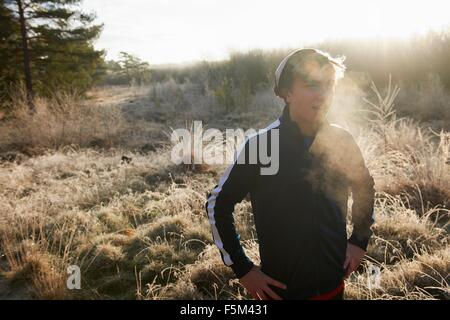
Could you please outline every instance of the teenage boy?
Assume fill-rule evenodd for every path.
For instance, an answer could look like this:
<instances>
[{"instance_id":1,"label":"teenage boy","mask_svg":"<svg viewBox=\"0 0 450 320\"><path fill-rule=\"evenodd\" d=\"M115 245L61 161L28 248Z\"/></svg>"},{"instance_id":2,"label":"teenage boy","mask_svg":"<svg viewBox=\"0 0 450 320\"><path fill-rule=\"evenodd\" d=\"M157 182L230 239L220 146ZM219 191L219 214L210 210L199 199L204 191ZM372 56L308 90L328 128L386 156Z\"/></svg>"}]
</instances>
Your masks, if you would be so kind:
<instances>
[{"instance_id":1,"label":"teenage boy","mask_svg":"<svg viewBox=\"0 0 450 320\"><path fill-rule=\"evenodd\" d=\"M342 58L333 58L328 53L315 49L307 48L294 51L282 60L275 72L275 94L284 100L285 105L280 117L263 130L246 139L240 151L221 177L218 183L208 195L205 205L211 227L214 241L218 248L223 262L232 269L242 285L256 299L343 299L344 279L360 265L372 233L371 228L374 221L374 181L367 168L361 152L352 135L342 127L329 123L326 117L334 96L336 83L343 75L345 68ZM259 245L260 265L255 265L246 255L240 243L240 237L235 228L233 214L235 204L241 201L249 193ZM262 174L265 164L259 160L255 162L247 160L263 145L265 150L277 150L278 170L271 174ZM351 191L353 201L351 212L353 228L351 236L347 239L347 202ZM274 142L278 146L272 149Z\"/></svg>"}]
</instances>

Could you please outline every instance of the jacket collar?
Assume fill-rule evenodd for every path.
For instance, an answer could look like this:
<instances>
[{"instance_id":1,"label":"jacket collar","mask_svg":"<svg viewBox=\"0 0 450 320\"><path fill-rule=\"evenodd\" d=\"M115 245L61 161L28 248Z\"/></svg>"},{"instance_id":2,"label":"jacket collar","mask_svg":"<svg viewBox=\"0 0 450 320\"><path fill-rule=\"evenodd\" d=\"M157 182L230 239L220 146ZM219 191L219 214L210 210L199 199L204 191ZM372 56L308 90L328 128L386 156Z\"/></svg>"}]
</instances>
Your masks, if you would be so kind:
<instances>
[{"instance_id":1,"label":"jacket collar","mask_svg":"<svg viewBox=\"0 0 450 320\"><path fill-rule=\"evenodd\" d=\"M286 102L283 108L282 114L279 118L281 125L286 127L291 134L300 139L303 140L304 136L299 128L297 123L293 120L291 118L289 114L289 108L287 104ZM319 131L322 130L330 125L329 121L325 118L322 122L319 128Z\"/></svg>"}]
</instances>

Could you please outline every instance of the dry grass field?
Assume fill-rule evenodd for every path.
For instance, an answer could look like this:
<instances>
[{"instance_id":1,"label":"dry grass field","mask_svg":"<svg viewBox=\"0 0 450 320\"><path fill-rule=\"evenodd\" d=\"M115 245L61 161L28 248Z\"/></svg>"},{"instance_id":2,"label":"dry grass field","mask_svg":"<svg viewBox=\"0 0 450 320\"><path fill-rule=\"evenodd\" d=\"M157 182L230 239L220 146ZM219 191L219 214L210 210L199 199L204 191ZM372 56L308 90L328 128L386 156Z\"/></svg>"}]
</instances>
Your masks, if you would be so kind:
<instances>
[{"instance_id":1,"label":"dry grass field","mask_svg":"<svg viewBox=\"0 0 450 320\"><path fill-rule=\"evenodd\" d=\"M185 110L155 105L151 99L156 89L160 98L176 99L172 91L183 92L186 100L195 98L195 89L167 82L155 88L108 87L91 91L88 100L80 100L73 96L59 96L52 100L38 100L36 114L30 117L22 100L18 96L14 113L0 120L0 299L247 299L251 298L233 276L232 271L222 263L218 250L213 241L204 207L206 193L215 185L225 166L186 166L173 164L170 159L171 146L167 134L171 128L186 127L191 119L203 119L208 126L223 129L228 126L262 128L279 114L277 108L257 107L273 99L270 92L262 92L252 100L250 109L240 114L209 116L206 110L210 97L205 96L192 108ZM363 125L359 122L343 123L356 138L376 183L376 191L374 236L371 240L366 258L360 268L346 282L346 299L450 299L450 263L449 223L450 185L450 132L436 129L412 119L395 117L391 102L382 95L379 100L371 100L377 115L370 124ZM245 250L254 261L258 262L258 245L249 201L245 200L235 207L235 218ZM68 265L78 265L81 271L81 290L69 290L66 285ZM379 286L370 286L368 270L375 267L380 269ZM386 95L395 99L395 92Z\"/></svg>"}]
</instances>

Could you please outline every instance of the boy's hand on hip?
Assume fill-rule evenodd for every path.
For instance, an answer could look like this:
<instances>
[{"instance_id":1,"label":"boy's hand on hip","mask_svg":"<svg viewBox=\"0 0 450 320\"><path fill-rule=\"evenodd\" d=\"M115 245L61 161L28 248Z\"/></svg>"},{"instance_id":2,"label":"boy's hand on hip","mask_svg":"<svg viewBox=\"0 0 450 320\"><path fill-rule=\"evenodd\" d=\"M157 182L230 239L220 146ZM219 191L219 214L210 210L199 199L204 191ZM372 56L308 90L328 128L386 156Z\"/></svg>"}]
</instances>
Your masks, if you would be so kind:
<instances>
[{"instance_id":1,"label":"boy's hand on hip","mask_svg":"<svg viewBox=\"0 0 450 320\"><path fill-rule=\"evenodd\" d=\"M242 277L238 280L252 296L255 300L282 300L282 298L273 291L268 285L272 285L283 289L287 288L285 284L279 282L270 277L261 271L260 266L254 265L252 269Z\"/></svg>"},{"instance_id":2,"label":"boy's hand on hip","mask_svg":"<svg viewBox=\"0 0 450 320\"><path fill-rule=\"evenodd\" d=\"M346 258L344 264L344 268L346 271L345 278L347 278L351 273L357 269L361 262L366 252L366 251L355 245L348 242L347 241Z\"/></svg>"}]
</instances>

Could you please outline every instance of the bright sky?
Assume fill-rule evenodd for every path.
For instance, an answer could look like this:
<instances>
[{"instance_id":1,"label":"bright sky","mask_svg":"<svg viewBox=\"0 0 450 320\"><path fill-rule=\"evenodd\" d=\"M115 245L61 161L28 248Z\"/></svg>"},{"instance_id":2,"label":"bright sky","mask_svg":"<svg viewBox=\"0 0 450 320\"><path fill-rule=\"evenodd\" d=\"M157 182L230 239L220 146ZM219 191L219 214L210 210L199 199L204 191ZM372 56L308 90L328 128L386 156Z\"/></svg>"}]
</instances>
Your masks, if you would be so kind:
<instances>
[{"instance_id":1,"label":"bright sky","mask_svg":"<svg viewBox=\"0 0 450 320\"><path fill-rule=\"evenodd\" d=\"M378 0L374 1L352 0L323 0L319 1L279 0L266 1L262 0L84 0L82 7L84 11L97 13L97 21L105 24L102 34L95 44L98 49L107 49L107 59L115 59L120 51L132 53L152 64L177 63L206 59L210 60L226 58L232 50L245 51L254 48L283 48L300 46L304 43L337 38L383 36L404 38L416 33L422 33L430 29L439 29L450 26L450 0L428 0L424 1L408 0Z\"/></svg>"}]
</instances>

